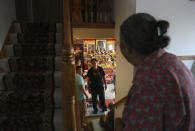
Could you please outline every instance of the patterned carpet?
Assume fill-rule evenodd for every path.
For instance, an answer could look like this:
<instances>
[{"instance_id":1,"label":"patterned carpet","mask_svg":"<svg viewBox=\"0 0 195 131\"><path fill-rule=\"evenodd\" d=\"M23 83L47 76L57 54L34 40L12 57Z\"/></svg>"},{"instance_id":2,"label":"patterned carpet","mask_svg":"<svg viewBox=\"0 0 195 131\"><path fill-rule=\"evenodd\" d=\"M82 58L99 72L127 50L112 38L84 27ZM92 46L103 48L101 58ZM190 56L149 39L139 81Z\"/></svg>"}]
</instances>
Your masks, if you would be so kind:
<instances>
[{"instance_id":1,"label":"patterned carpet","mask_svg":"<svg viewBox=\"0 0 195 131\"><path fill-rule=\"evenodd\" d=\"M3 131L52 131L54 130L53 121L53 115L54 109L52 96L53 92L53 88L44 88L40 89L36 88L26 88L28 89L14 90L10 90L2 93L0 97L0 130Z\"/></svg>"},{"instance_id":2,"label":"patterned carpet","mask_svg":"<svg viewBox=\"0 0 195 131\"><path fill-rule=\"evenodd\" d=\"M8 61L8 65L10 69L10 72L5 73L3 77L3 84L5 88L4 90L0 92L0 131L54 131L54 100L53 96L55 87L54 84L54 74L55 68L54 64L55 50L55 45L50 43L55 43L55 27L45 23L22 23L21 28L22 32L17 33L18 43L12 43L15 56L9 57Z\"/></svg>"},{"instance_id":3,"label":"patterned carpet","mask_svg":"<svg viewBox=\"0 0 195 131\"><path fill-rule=\"evenodd\" d=\"M15 56L54 56L55 54L55 48L54 44L39 44L41 45L35 44L14 44L14 52Z\"/></svg>"},{"instance_id":4,"label":"patterned carpet","mask_svg":"<svg viewBox=\"0 0 195 131\"><path fill-rule=\"evenodd\" d=\"M13 72L23 71L24 73L24 71L35 72L41 72L39 71L43 72L51 70L54 70L54 57L50 56L41 57L33 56L26 56L22 57L13 57L9 58L8 62L9 64L10 70Z\"/></svg>"}]
</instances>

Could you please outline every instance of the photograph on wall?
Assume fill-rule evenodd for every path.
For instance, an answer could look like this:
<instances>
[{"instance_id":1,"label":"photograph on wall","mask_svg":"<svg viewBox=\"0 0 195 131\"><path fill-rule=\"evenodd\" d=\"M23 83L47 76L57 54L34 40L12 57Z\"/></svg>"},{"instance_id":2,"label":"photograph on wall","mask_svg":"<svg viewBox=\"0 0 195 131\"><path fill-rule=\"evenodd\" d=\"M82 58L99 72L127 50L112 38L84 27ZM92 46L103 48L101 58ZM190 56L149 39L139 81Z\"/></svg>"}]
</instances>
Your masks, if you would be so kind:
<instances>
[{"instance_id":1,"label":"photograph on wall","mask_svg":"<svg viewBox=\"0 0 195 131\"><path fill-rule=\"evenodd\" d=\"M88 53L91 54L95 52L95 44L88 44Z\"/></svg>"},{"instance_id":2,"label":"photograph on wall","mask_svg":"<svg viewBox=\"0 0 195 131\"><path fill-rule=\"evenodd\" d=\"M106 50L106 40L96 40L96 49L97 51L101 51L101 52Z\"/></svg>"},{"instance_id":3,"label":"photograph on wall","mask_svg":"<svg viewBox=\"0 0 195 131\"><path fill-rule=\"evenodd\" d=\"M115 51L115 46L116 40L114 39L107 39L106 44L107 44L106 49L109 53L114 53Z\"/></svg>"},{"instance_id":4,"label":"photograph on wall","mask_svg":"<svg viewBox=\"0 0 195 131\"><path fill-rule=\"evenodd\" d=\"M95 52L95 43L96 39L85 39L84 41L84 45L87 45L87 50L88 54L94 54Z\"/></svg>"}]
</instances>

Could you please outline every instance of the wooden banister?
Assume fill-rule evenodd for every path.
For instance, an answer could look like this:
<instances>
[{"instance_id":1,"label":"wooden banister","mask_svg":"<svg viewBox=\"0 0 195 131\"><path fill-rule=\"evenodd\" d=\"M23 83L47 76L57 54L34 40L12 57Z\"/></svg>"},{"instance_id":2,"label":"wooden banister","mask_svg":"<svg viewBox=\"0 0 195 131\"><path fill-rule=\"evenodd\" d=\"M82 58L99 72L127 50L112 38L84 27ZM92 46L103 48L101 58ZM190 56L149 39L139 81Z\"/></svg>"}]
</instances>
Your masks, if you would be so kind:
<instances>
[{"instance_id":1,"label":"wooden banister","mask_svg":"<svg viewBox=\"0 0 195 131\"><path fill-rule=\"evenodd\" d=\"M124 97L119 100L114 104L113 103L112 107L115 108L122 103L124 103L126 100L128 96L126 96Z\"/></svg>"},{"instance_id":2,"label":"wooden banister","mask_svg":"<svg viewBox=\"0 0 195 131\"><path fill-rule=\"evenodd\" d=\"M114 21L113 18L110 17L113 16L113 0L95 0L97 1L91 0L73 0L71 1L72 5L72 24L75 25L76 23L77 27L75 28L78 28L81 24L81 29L83 24L87 25L87 26L91 24L92 26L97 24L102 25L114 25Z\"/></svg>"},{"instance_id":3,"label":"wooden banister","mask_svg":"<svg viewBox=\"0 0 195 131\"><path fill-rule=\"evenodd\" d=\"M64 15L63 34L64 38L63 36L62 61L62 84L63 102L64 122L64 130L67 131L81 131L80 116L78 109L77 97L76 80L76 76L74 58L75 58L73 49L72 44L72 31L71 18L70 1L72 0L64 0Z\"/></svg>"},{"instance_id":4,"label":"wooden banister","mask_svg":"<svg viewBox=\"0 0 195 131\"><path fill-rule=\"evenodd\" d=\"M100 21L100 11L99 0L97 0L97 8L96 6L97 17L96 20L98 24Z\"/></svg>"},{"instance_id":5,"label":"wooden banister","mask_svg":"<svg viewBox=\"0 0 195 131\"><path fill-rule=\"evenodd\" d=\"M195 60L195 55L189 55L187 56L178 56L178 58L180 58L182 60Z\"/></svg>"},{"instance_id":6,"label":"wooden banister","mask_svg":"<svg viewBox=\"0 0 195 131\"><path fill-rule=\"evenodd\" d=\"M105 0L101 0L103 1L102 12L102 22L105 23Z\"/></svg>"},{"instance_id":7,"label":"wooden banister","mask_svg":"<svg viewBox=\"0 0 195 131\"><path fill-rule=\"evenodd\" d=\"M88 23L88 15L87 8L88 10L87 0L85 0L85 23Z\"/></svg>"}]
</instances>

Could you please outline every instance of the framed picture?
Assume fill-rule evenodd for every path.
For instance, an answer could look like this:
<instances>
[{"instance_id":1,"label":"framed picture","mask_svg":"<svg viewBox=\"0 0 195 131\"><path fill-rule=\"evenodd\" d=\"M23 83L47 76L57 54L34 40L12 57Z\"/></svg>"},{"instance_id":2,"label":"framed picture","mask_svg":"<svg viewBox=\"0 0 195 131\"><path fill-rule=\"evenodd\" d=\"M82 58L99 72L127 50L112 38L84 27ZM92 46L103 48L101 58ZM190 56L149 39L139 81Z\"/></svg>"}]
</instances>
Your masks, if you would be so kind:
<instances>
[{"instance_id":1,"label":"framed picture","mask_svg":"<svg viewBox=\"0 0 195 131\"><path fill-rule=\"evenodd\" d=\"M106 48L108 52L113 53L115 52L115 48L116 40L114 39L107 39L107 43L106 41L107 45Z\"/></svg>"},{"instance_id":2,"label":"framed picture","mask_svg":"<svg viewBox=\"0 0 195 131\"><path fill-rule=\"evenodd\" d=\"M99 51L105 51L106 49L106 40L96 40L96 50Z\"/></svg>"},{"instance_id":3,"label":"framed picture","mask_svg":"<svg viewBox=\"0 0 195 131\"><path fill-rule=\"evenodd\" d=\"M110 51L113 52L115 51L114 46L115 48L115 45L111 43L110 43L108 44L107 45L107 51L110 52Z\"/></svg>"},{"instance_id":4,"label":"framed picture","mask_svg":"<svg viewBox=\"0 0 195 131\"><path fill-rule=\"evenodd\" d=\"M85 39L84 42L85 49L87 46L87 50L88 54L94 54L95 52L95 43L96 39Z\"/></svg>"},{"instance_id":5,"label":"framed picture","mask_svg":"<svg viewBox=\"0 0 195 131\"><path fill-rule=\"evenodd\" d=\"M89 54L94 53L95 53L95 44L88 44L88 52Z\"/></svg>"}]
</instances>

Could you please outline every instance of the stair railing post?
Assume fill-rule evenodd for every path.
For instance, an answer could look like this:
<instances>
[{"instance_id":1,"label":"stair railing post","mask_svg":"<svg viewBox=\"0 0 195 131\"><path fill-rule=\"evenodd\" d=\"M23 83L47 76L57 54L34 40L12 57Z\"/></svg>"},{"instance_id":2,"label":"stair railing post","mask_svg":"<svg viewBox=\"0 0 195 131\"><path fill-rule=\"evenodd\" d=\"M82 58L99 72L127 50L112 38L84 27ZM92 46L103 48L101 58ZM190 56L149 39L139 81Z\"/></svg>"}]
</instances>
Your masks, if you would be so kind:
<instances>
[{"instance_id":1,"label":"stair railing post","mask_svg":"<svg viewBox=\"0 0 195 131\"><path fill-rule=\"evenodd\" d=\"M74 49L73 51L72 42L72 36L71 17L70 4L70 0L64 0L64 28L63 32L64 38L63 36L62 61L62 79L63 97L63 101L64 121L64 127L65 131L80 131L80 119L78 109L77 95L76 84L75 62Z\"/></svg>"}]
</instances>

